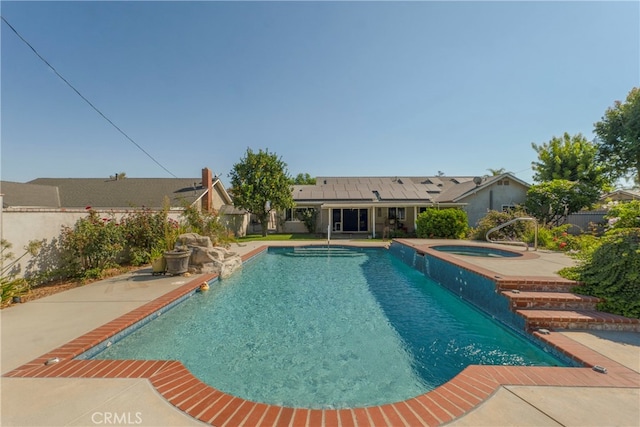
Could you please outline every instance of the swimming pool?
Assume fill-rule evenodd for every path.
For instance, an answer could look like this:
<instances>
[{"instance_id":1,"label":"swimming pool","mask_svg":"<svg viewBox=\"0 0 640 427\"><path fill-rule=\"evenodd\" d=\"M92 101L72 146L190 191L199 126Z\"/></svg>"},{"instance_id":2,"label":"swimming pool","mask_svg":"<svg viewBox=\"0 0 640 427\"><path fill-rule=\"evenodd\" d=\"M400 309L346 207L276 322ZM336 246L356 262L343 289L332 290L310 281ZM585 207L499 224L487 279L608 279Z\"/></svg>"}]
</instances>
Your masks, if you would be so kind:
<instances>
[{"instance_id":1,"label":"swimming pool","mask_svg":"<svg viewBox=\"0 0 640 427\"><path fill-rule=\"evenodd\" d=\"M507 258L522 257L521 253L500 249L481 246L461 245L436 245L430 247L437 251L455 254L459 255L494 258Z\"/></svg>"},{"instance_id":2,"label":"swimming pool","mask_svg":"<svg viewBox=\"0 0 640 427\"><path fill-rule=\"evenodd\" d=\"M94 357L105 359L162 359L181 360L195 376L218 389L249 400L288 406L313 408L365 406L400 401L426 392L447 381L469 364L528 365L556 366L561 363L523 338L500 326L386 251L371 249L331 249L323 254L316 249L272 249L245 266L244 270L228 279L215 283L211 291L195 295Z\"/></svg>"}]
</instances>

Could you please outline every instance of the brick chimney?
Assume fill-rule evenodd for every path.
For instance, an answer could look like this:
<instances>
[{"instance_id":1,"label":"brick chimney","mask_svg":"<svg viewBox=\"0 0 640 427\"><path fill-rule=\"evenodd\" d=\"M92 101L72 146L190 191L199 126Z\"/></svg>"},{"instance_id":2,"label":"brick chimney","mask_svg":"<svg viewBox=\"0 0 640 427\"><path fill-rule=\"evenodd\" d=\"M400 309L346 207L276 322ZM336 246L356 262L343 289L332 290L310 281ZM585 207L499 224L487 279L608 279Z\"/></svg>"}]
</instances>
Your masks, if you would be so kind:
<instances>
[{"instance_id":1,"label":"brick chimney","mask_svg":"<svg viewBox=\"0 0 640 427\"><path fill-rule=\"evenodd\" d=\"M213 198L212 177L212 171L208 168L202 168L202 184L203 188L208 189L205 195L202 199L202 211L207 212L212 212L213 210L212 202Z\"/></svg>"}]
</instances>

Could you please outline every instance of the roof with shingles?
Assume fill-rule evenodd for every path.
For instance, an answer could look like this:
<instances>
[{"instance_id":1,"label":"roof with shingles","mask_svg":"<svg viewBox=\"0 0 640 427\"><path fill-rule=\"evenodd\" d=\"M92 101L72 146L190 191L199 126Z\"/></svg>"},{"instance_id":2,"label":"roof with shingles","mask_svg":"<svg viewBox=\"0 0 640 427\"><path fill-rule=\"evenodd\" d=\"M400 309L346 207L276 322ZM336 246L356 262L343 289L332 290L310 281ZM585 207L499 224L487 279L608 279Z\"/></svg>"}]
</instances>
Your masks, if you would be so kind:
<instances>
[{"instance_id":1,"label":"roof with shingles","mask_svg":"<svg viewBox=\"0 0 640 427\"><path fill-rule=\"evenodd\" d=\"M607 199L615 196L620 199L624 199L633 200L640 199L640 190L630 189L619 189L612 192L606 194L601 197L603 201Z\"/></svg>"},{"instance_id":2,"label":"roof with shingles","mask_svg":"<svg viewBox=\"0 0 640 427\"><path fill-rule=\"evenodd\" d=\"M511 182L516 183L527 189L529 188L529 184L519 179L510 173L504 173L499 175L482 177L482 181L478 184L475 183L473 179L468 177L456 179L458 185L449 186L446 191L440 194L437 201L441 203L446 202L457 202L461 201L466 197L484 188L489 187L506 178Z\"/></svg>"},{"instance_id":3,"label":"roof with shingles","mask_svg":"<svg viewBox=\"0 0 640 427\"><path fill-rule=\"evenodd\" d=\"M227 204L220 206L219 213L222 215L242 215L247 214L247 211L243 209L235 207L236 206L230 205L225 205Z\"/></svg>"},{"instance_id":4,"label":"roof with shingles","mask_svg":"<svg viewBox=\"0 0 640 427\"><path fill-rule=\"evenodd\" d=\"M423 185L416 183L413 179L404 177L318 177L315 185L302 185L294 186L293 196L295 201L376 201L385 200L423 201L428 202L432 200L432 196L427 192Z\"/></svg>"},{"instance_id":5,"label":"roof with shingles","mask_svg":"<svg viewBox=\"0 0 640 427\"><path fill-rule=\"evenodd\" d=\"M205 193L206 188L202 186L201 178L125 178L121 179L87 178L39 178L27 183L40 185L58 187L60 196L60 206L66 208L77 208L90 206L94 208L163 208L165 203L165 197L169 199L170 207L184 207L185 204L190 205L199 199Z\"/></svg>"},{"instance_id":6,"label":"roof with shingles","mask_svg":"<svg viewBox=\"0 0 640 427\"><path fill-rule=\"evenodd\" d=\"M317 177L315 185L296 185L293 189L293 200L298 203L321 202L394 202L392 201L435 203L462 203L465 197L482 188L492 185L500 179L508 178L528 188L527 183L508 173L499 176L483 177L481 183L475 184L473 176L439 176L405 177L400 176L390 177Z\"/></svg>"},{"instance_id":7,"label":"roof with shingles","mask_svg":"<svg viewBox=\"0 0 640 427\"><path fill-rule=\"evenodd\" d=\"M3 208L12 207L31 207L54 208L59 208L61 205L58 188L54 186L12 182L8 181L0 181L0 193L3 194Z\"/></svg>"}]
</instances>

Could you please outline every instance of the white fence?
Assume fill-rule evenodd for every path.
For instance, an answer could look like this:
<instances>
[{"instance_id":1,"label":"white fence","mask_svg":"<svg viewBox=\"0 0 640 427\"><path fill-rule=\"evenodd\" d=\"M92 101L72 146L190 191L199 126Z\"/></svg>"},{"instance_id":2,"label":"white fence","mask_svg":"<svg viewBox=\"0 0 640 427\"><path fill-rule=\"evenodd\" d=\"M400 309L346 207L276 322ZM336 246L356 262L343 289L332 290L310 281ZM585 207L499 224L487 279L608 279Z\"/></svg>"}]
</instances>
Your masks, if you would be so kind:
<instances>
[{"instance_id":1,"label":"white fence","mask_svg":"<svg viewBox=\"0 0 640 427\"><path fill-rule=\"evenodd\" d=\"M57 254L52 250L60 236L63 226L73 227L78 220L87 217L87 211L83 209L20 208L8 208L2 210L0 218L0 237L12 245L11 251L17 258L25 253L25 247L33 240L44 241L43 249L36 259L27 254L14 267L19 277L23 276L27 271L33 273L44 270L58 263ZM101 217L108 218L114 217L117 221L131 211L123 210L95 210ZM169 212L169 218L178 220L181 211Z\"/></svg>"}]
</instances>

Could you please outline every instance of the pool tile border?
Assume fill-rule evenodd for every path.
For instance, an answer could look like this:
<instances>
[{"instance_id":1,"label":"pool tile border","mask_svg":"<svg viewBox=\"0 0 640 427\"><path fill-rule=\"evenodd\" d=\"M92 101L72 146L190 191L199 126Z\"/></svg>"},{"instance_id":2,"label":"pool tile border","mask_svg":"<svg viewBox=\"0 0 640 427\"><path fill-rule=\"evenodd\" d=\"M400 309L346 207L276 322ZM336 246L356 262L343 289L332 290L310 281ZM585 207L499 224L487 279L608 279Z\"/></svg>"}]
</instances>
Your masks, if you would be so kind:
<instances>
[{"instance_id":1,"label":"pool tile border","mask_svg":"<svg viewBox=\"0 0 640 427\"><path fill-rule=\"evenodd\" d=\"M400 402L363 408L341 409L309 409L284 407L253 402L230 395L205 384L195 377L181 362L152 360L83 360L76 357L147 317L195 291L202 282L214 279L217 275L203 275L164 295L5 374L4 377L25 378L146 378L166 400L180 410L194 418L211 425L220 426L334 426L349 427L372 426L438 426L449 422L472 410L494 394L500 387L510 385L596 387L640 387L640 374L559 333L542 334L534 332L535 337L586 367L581 368L490 366L480 365L469 366L447 383L425 394ZM244 262L267 250L267 246L262 246L242 256ZM607 373L600 373L590 368L597 365L606 368ZM59 358L57 363L45 364L49 360Z\"/></svg>"}]
</instances>

